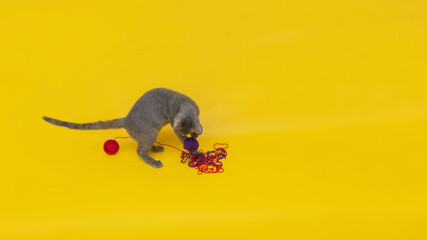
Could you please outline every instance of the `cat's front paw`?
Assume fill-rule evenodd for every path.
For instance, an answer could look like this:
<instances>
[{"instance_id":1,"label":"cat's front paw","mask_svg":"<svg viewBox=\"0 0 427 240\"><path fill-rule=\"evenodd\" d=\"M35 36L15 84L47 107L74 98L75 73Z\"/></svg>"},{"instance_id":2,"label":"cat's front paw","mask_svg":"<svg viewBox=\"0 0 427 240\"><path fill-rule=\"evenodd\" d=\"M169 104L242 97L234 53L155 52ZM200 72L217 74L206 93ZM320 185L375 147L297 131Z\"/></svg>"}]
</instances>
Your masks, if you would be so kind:
<instances>
[{"instance_id":1,"label":"cat's front paw","mask_svg":"<svg viewBox=\"0 0 427 240\"><path fill-rule=\"evenodd\" d=\"M154 162L152 166L152 167L156 168L160 168L164 166L163 165L162 162L157 160L157 161Z\"/></svg>"}]
</instances>

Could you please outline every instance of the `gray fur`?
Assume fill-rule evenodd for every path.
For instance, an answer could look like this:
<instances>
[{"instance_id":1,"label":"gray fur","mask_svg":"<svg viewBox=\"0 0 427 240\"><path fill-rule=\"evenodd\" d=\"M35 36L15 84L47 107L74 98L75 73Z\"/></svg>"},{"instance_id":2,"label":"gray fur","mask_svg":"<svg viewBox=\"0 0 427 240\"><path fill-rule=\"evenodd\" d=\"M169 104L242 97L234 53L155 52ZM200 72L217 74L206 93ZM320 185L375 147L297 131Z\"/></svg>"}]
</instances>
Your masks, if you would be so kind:
<instances>
[{"instance_id":1,"label":"gray fur","mask_svg":"<svg viewBox=\"0 0 427 240\"><path fill-rule=\"evenodd\" d=\"M199 109L196 103L188 97L172 90L161 88L156 88L145 93L134 105L126 117L107 121L102 121L91 123L85 123L81 124L63 121L47 117L43 117L44 120L54 125L61 126L73 129L86 130L93 130L117 128L125 128L130 136L138 142L137 154L152 167L159 168L163 166L161 162L148 155L149 150L156 152L164 151L162 146L153 146L162 127L169 123L171 124L177 136L183 143L188 134L196 138L203 133L203 129L199 121Z\"/></svg>"},{"instance_id":2,"label":"gray fur","mask_svg":"<svg viewBox=\"0 0 427 240\"><path fill-rule=\"evenodd\" d=\"M106 121L100 121L92 123L76 123L59 120L44 116L43 119L48 122L54 125L59 126L66 127L71 129L84 130L95 130L106 129L119 128L123 128L124 126L124 118L117 119Z\"/></svg>"}]
</instances>

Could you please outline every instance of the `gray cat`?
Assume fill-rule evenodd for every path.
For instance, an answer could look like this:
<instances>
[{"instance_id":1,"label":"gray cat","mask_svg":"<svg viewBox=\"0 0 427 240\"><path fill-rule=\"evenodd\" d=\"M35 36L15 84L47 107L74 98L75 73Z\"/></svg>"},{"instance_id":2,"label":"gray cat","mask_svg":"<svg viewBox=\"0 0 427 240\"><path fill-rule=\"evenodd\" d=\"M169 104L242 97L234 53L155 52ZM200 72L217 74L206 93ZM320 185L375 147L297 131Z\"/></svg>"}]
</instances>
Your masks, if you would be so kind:
<instances>
[{"instance_id":1,"label":"gray cat","mask_svg":"<svg viewBox=\"0 0 427 240\"><path fill-rule=\"evenodd\" d=\"M182 143L190 135L195 138L202 134L203 129L199 121L199 109L196 103L188 97L172 90L161 88L156 88L145 93L134 105L126 117L107 121L101 121L93 123L84 123L82 124L63 121L47 117L43 117L44 120L52 124L73 129L86 130L92 130L118 128L125 128L130 136L138 142L137 153L146 163L153 167L158 168L163 166L162 162L155 159L148 155L149 150L155 152L159 152L163 151L163 147L154 144L161 128L170 122L175 133Z\"/></svg>"}]
</instances>

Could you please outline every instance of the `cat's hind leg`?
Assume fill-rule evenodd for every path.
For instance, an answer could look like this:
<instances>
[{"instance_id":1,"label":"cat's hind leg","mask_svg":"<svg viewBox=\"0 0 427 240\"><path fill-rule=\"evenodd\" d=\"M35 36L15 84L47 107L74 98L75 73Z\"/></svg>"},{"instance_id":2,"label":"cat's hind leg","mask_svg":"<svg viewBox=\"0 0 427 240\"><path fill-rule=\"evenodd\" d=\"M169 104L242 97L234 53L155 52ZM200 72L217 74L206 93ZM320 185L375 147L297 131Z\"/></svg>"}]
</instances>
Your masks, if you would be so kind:
<instances>
[{"instance_id":1,"label":"cat's hind leg","mask_svg":"<svg viewBox=\"0 0 427 240\"><path fill-rule=\"evenodd\" d=\"M163 165L161 161L155 159L148 155L149 150L153 148L153 145L157 137L157 133L155 134L141 134L137 137L138 145L137 152L138 154L146 163L155 168L161 168Z\"/></svg>"}]
</instances>

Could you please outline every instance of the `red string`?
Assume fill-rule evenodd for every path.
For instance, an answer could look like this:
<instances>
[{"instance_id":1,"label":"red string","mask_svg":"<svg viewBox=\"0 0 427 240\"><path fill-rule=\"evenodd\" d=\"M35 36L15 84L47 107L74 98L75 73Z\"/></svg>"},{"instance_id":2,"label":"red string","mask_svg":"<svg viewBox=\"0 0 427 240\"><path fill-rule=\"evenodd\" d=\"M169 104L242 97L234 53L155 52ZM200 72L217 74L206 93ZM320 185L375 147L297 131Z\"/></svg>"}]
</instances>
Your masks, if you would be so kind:
<instances>
[{"instance_id":1,"label":"red string","mask_svg":"<svg viewBox=\"0 0 427 240\"><path fill-rule=\"evenodd\" d=\"M227 153L225 149L228 148L228 144L224 143L215 143L214 146L215 150L206 152L207 153L201 152L194 154L187 152L183 151L181 154L181 162L184 163L188 160L188 166L198 169L198 174L200 175L204 173L221 173L224 171L222 162L220 160L226 158ZM224 145L224 148L217 148L216 145Z\"/></svg>"},{"instance_id":2,"label":"red string","mask_svg":"<svg viewBox=\"0 0 427 240\"><path fill-rule=\"evenodd\" d=\"M157 144L174 148L179 151L181 151L181 163L184 163L188 161L188 166L198 169L198 174L200 175L204 173L221 173L224 171L222 162L220 160L226 157L227 153L225 149L229 147L227 143L215 143L213 146L215 150L204 153L201 149L198 153L194 154L188 152L180 149L174 146L157 142ZM221 148L216 146L225 146Z\"/></svg>"},{"instance_id":3,"label":"red string","mask_svg":"<svg viewBox=\"0 0 427 240\"><path fill-rule=\"evenodd\" d=\"M184 163L188 161L188 166L198 169L198 174L200 175L204 173L221 173L224 171L223 166L221 159L225 159L227 155L226 148L228 148L228 143L216 143L213 145L214 149L213 151L207 151L206 153L201 150L198 153L194 154L188 152L180 149L174 146L166 144L163 144L159 142L154 142L160 145L170 147L175 149L181 152L181 163ZM116 137L114 140L118 138L131 138L129 137ZM224 146L222 147L216 147L218 146Z\"/></svg>"},{"instance_id":4,"label":"red string","mask_svg":"<svg viewBox=\"0 0 427 240\"><path fill-rule=\"evenodd\" d=\"M132 138L130 137L117 137L113 139L116 140L118 138L124 139L128 138Z\"/></svg>"}]
</instances>

